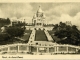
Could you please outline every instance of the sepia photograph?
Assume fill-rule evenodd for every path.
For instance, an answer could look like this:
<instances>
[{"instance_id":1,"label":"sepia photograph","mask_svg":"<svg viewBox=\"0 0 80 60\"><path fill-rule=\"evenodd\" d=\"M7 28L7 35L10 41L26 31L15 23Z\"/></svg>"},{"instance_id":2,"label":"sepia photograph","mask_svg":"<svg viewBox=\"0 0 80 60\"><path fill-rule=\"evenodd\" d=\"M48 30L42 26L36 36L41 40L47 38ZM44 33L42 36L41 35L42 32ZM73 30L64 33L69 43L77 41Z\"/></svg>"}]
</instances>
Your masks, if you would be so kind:
<instances>
[{"instance_id":1,"label":"sepia photograph","mask_svg":"<svg viewBox=\"0 0 80 60\"><path fill-rule=\"evenodd\" d=\"M0 3L0 55L73 55L80 54L80 2L49 2L30 2L26 3L22 2L18 3L12 2L14 3L6 3L2 2L4 3Z\"/></svg>"}]
</instances>

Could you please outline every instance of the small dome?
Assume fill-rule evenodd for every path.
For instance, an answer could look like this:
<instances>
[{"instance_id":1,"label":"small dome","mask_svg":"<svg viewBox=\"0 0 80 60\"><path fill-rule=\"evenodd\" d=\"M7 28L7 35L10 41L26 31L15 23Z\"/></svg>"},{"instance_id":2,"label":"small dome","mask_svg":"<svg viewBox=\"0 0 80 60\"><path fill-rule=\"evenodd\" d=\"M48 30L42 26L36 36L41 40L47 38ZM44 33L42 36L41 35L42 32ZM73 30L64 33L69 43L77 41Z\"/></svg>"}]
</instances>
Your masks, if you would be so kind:
<instances>
[{"instance_id":1,"label":"small dome","mask_svg":"<svg viewBox=\"0 0 80 60\"><path fill-rule=\"evenodd\" d=\"M34 18L36 18L37 17L35 13L33 17Z\"/></svg>"}]
</instances>

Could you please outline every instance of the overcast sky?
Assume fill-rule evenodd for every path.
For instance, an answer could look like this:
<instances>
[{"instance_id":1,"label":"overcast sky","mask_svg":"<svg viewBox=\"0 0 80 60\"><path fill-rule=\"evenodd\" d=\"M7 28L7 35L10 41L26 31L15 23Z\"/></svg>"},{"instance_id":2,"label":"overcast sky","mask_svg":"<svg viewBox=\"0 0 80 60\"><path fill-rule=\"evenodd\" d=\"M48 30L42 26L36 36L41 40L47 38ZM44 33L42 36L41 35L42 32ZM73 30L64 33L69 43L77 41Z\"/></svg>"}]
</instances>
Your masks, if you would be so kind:
<instances>
[{"instance_id":1,"label":"overcast sky","mask_svg":"<svg viewBox=\"0 0 80 60\"><path fill-rule=\"evenodd\" d=\"M60 22L58 21L63 21L63 22L67 21L71 21L73 23L71 24L76 24L78 27L80 24L80 3L76 2L78 3L0 3L0 15L1 19L3 17L7 18L6 17L12 18L15 17L19 18L26 17L27 19L27 21L31 21L34 14L34 12L35 14L38 9L39 5L41 5L42 11L43 9L45 16L46 14L46 21L48 21L48 23L55 23L53 24Z\"/></svg>"}]
</instances>

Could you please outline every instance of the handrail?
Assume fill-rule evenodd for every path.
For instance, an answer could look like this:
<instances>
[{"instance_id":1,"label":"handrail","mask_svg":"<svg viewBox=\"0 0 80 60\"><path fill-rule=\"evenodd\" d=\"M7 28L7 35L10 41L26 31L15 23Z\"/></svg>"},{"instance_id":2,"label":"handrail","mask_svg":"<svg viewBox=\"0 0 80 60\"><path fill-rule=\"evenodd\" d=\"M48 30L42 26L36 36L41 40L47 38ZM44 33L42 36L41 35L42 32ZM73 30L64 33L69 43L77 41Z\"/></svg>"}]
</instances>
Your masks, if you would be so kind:
<instances>
[{"instance_id":1,"label":"handrail","mask_svg":"<svg viewBox=\"0 0 80 60\"><path fill-rule=\"evenodd\" d=\"M59 46L64 47L71 47L80 49L80 46L69 45L65 44L66 45L58 44L53 45L55 44L52 45L51 43L51 46L49 45L45 45L42 47L47 47L47 46L49 47L55 47L53 46L57 47L61 47ZM29 45L28 43L26 44L27 43L21 44L23 43L17 43L19 44L14 44L4 45L0 46L0 49L3 48L15 46L19 46L22 45L25 46L23 45L30 46L35 46L37 45L32 44L34 45ZM41 47L39 44L38 46Z\"/></svg>"},{"instance_id":2,"label":"handrail","mask_svg":"<svg viewBox=\"0 0 80 60\"><path fill-rule=\"evenodd\" d=\"M77 53L80 48L80 46L69 45L65 44L64 45L60 44L55 44L54 46L54 44L50 46L46 45L43 46L39 45L32 44L34 45L32 45L28 43L26 44L27 43L21 44L23 43L17 43L19 44L14 44L4 45L1 47L0 48L0 54L7 52L8 53L14 52L17 53L22 53L22 52L26 53L30 52L33 53L31 50L31 47L42 48L47 48L47 50L50 54L51 52L49 52L48 48L52 48L56 50L52 52L53 53ZM59 49L63 49L59 47L63 47L64 48L65 46L65 50L61 50ZM35 53L39 54L38 53L38 49ZM70 46L71 48L71 50L68 50L69 48ZM15 50L14 48L17 46L17 48ZM76 50L72 50L74 47L75 49ZM27 48L24 48L25 47ZM8 49L5 49L6 48ZM10 49L11 48L13 49ZM39 51L39 53L40 53L40 52Z\"/></svg>"}]
</instances>

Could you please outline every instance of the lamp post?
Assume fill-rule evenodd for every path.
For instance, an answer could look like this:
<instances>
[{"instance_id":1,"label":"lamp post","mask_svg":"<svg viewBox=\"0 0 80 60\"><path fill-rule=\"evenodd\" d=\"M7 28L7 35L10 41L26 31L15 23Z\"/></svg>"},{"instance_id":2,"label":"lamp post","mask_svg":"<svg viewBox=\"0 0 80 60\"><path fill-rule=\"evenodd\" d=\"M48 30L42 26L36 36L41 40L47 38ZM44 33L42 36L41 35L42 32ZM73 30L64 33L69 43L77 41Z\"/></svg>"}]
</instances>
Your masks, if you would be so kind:
<instances>
[{"instance_id":1,"label":"lamp post","mask_svg":"<svg viewBox=\"0 0 80 60\"><path fill-rule=\"evenodd\" d=\"M38 45L38 43L36 43L37 46L37 55L39 51L38 50L39 50Z\"/></svg>"}]
</instances>

